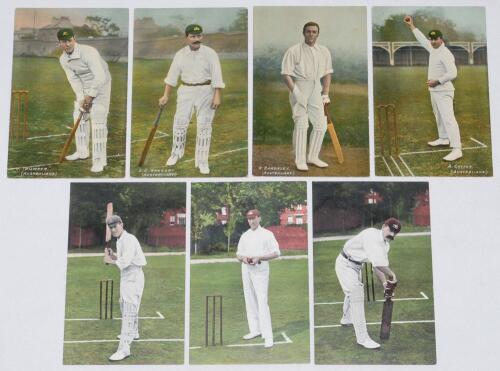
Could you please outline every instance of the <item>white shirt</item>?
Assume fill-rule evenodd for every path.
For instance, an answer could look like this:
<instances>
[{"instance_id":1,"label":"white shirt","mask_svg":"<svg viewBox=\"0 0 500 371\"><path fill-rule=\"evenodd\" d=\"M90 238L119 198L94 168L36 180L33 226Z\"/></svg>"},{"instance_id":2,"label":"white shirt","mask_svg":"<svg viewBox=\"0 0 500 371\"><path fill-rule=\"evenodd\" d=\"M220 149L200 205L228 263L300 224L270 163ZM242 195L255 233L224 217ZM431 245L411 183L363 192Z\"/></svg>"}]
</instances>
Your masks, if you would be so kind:
<instances>
[{"instance_id":1,"label":"white shirt","mask_svg":"<svg viewBox=\"0 0 500 371\"><path fill-rule=\"evenodd\" d=\"M373 266L380 267L389 267L388 253L391 245L383 237L382 230L374 228L369 228L364 230L357 235L346 242L343 248L344 251L349 257L358 262L370 262Z\"/></svg>"},{"instance_id":2,"label":"white shirt","mask_svg":"<svg viewBox=\"0 0 500 371\"><path fill-rule=\"evenodd\" d=\"M117 257L116 264L121 271L128 267L132 265L136 266L141 267L147 264L144 254L140 245L136 237L124 230L120 236L117 241Z\"/></svg>"},{"instance_id":3,"label":"white shirt","mask_svg":"<svg viewBox=\"0 0 500 371\"><path fill-rule=\"evenodd\" d=\"M101 57L98 51L93 47L86 45L75 44L74 51L70 54L63 52L59 59L61 65L64 70L74 92L78 96L87 95L92 97L96 97L101 89L107 84L111 82L111 77L107 63Z\"/></svg>"},{"instance_id":4,"label":"white shirt","mask_svg":"<svg viewBox=\"0 0 500 371\"><path fill-rule=\"evenodd\" d=\"M457 77L457 69L455 63L455 59L453 55L444 43L437 49L433 48L430 41L426 37L419 29L415 28L413 32L418 42L429 52L428 80L437 80L441 83L434 88L429 87L429 91L451 91L455 90L451 81Z\"/></svg>"},{"instance_id":5,"label":"white shirt","mask_svg":"<svg viewBox=\"0 0 500 371\"><path fill-rule=\"evenodd\" d=\"M256 256L261 256L268 255L272 253L277 253L278 257L280 254L279 245L273 233L259 225L255 230L249 229L241 235L238 245L237 252L238 255L249 257ZM263 261L262 263L267 263L267 261Z\"/></svg>"},{"instance_id":6,"label":"white shirt","mask_svg":"<svg viewBox=\"0 0 500 371\"><path fill-rule=\"evenodd\" d=\"M222 77L220 62L217 54L212 48L202 45L198 50L192 50L187 46L179 50L175 55L166 78L164 82L172 87L176 87L179 77L185 82L192 84L202 83L210 79L212 88L224 88L225 86Z\"/></svg>"},{"instance_id":7,"label":"white shirt","mask_svg":"<svg viewBox=\"0 0 500 371\"><path fill-rule=\"evenodd\" d=\"M281 74L291 76L298 80L312 80L316 81L328 74L333 73L331 53L326 47L316 44L311 47L304 42L302 42L291 47L287 50L283 58L282 65Z\"/></svg>"}]
</instances>

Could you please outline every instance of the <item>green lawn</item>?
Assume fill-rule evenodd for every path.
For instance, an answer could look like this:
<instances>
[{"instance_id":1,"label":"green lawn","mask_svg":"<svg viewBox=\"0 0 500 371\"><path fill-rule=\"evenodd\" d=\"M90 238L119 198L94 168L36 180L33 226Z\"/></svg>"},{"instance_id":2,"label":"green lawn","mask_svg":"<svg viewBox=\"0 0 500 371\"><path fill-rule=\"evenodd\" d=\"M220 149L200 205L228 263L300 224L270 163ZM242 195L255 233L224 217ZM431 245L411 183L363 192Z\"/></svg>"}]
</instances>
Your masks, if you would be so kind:
<instances>
[{"instance_id":1,"label":"green lawn","mask_svg":"<svg viewBox=\"0 0 500 371\"><path fill-rule=\"evenodd\" d=\"M241 268L239 263L191 264L190 364L242 364L309 363L309 323L307 259L294 260L272 261L270 265L271 273L270 277L269 300L275 342L285 342L282 332L290 339L292 343L276 344L270 349L265 349L261 338L248 341L242 340L242 336L248 333L248 328L241 279ZM223 295L223 336L224 346L213 346L205 347L204 339L205 295ZM263 345L243 347L229 347L230 344L259 343Z\"/></svg>"},{"instance_id":2,"label":"green lawn","mask_svg":"<svg viewBox=\"0 0 500 371\"><path fill-rule=\"evenodd\" d=\"M11 138L9 146L8 171L8 177L60 178L81 177L124 177L125 163L126 96L127 92L127 63L108 63L112 79L112 88L110 110L108 117L108 165L101 174L90 173L91 159L57 164L61 151L73 124L73 104L75 97L57 58L22 57L14 57L13 62L13 73L12 90L29 90L28 127L28 139L23 141ZM74 153L74 141L69 153ZM11 130L16 129L11 122Z\"/></svg>"},{"instance_id":3,"label":"green lawn","mask_svg":"<svg viewBox=\"0 0 500 371\"><path fill-rule=\"evenodd\" d=\"M434 322L423 323L393 324L390 339L382 344L381 349L373 351L360 347L356 342L353 327L337 327L315 328L315 355L317 364L436 364L435 327ZM395 298L419 298L422 291L429 299L427 300L417 300L395 301L392 321L423 321L434 320L434 311L431 246L431 236L406 237L400 236L391 245L390 264L398 278L398 286L395 293ZM315 303L343 302L344 297L334 270L335 260L345 241L314 243L314 271ZM338 325L342 314L342 305L315 305L315 326ZM380 322L383 302L365 302L366 322ZM379 338L380 325L368 325L369 334L376 342ZM377 282L375 286L377 299L382 299L383 293L382 286Z\"/></svg>"},{"instance_id":4,"label":"green lawn","mask_svg":"<svg viewBox=\"0 0 500 371\"><path fill-rule=\"evenodd\" d=\"M486 66L458 66L458 78L453 82L456 88L454 105L455 113L460 128L464 157L451 165L441 159L449 152L447 148L441 148L447 151L404 155L408 152L432 151L433 149L427 146L427 142L437 138L437 131L428 90L425 84L427 77L427 67L374 67L374 91L375 107L380 104L395 104L397 113L397 119L400 129L401 152L405 161L415 176L492 176L492 159L488 88L488 75ZM391 175L382 159L378 157L375 162L376 168L376 175L385 176ZM395 176L401 175L392 161L387 160ZM409 175L408 171L400 161L396 159L404 174ZM375 116L375 135L379 136L378 120ZM376 149L376 155L380 155L380 144L377 138Z\"/></svg>"},{"instance_id":5,"label":"green lawn","mask_svg":"<svg viewBox=\"0 0 500 371\"><path fill-rule=\"evenodd\" d=\"M149 60L135 59L134 63L133 84L131 164L131 175L135 177L198 177L202 176L194 166L194 157L196 133L196 118L194 114L188 130L185 155L174 167L166 167L165 163L171 153L172 141L172 127L176 104L176 91L173 92L164 112L144 165L140 168L138 163L147 138L158 111L158 99L163 94L164 86L163 80L168 71L171 60ZM248 98L247 87L247 61L238 59L221 60L222 74L227 87L222 92L222 104L216 113L213 125L212 137L209 161L210 171L209 177L231 176L246 176L248 172L247 161L247 125L247 102Z\"/></svg>"},{"instance_id":6,"label":"green lawn","mask_svg":"<svg viewBox=\"0 0 500 371\"><path fill-rule=\"evenodd\" d=\"M140 340L155 339L184 339L184 304L185 256L148 256L147 260L148 264L144 267L145 285L139 317L157 317L159 311L166 319L139 319ZM66 319L99 317L99 283L101 279L114 279L114 302L113 317L121 317L119 303L119 271L116 267L102 264L102 257L68 258L66 294ZM86 340L117 340L110 342L64 344L64 364L80 364L84 365L99 364L109 364L108 357L116 350L118 343L116 336L120 333L121 321L116 320L65 321L65 341ZM184 360L184 341L171 342L161 341L133 342L131 349L132 355L119 364L182 364Z\"/></svg>"}]
</instances>

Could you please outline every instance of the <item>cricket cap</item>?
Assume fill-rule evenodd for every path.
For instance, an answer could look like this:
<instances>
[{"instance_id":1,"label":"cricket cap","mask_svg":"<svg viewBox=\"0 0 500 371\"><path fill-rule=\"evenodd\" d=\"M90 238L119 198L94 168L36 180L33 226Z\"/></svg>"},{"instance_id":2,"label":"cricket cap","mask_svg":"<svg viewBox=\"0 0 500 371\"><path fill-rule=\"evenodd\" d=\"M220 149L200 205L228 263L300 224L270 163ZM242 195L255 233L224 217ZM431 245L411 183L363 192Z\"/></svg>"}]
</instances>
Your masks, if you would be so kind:
<instances>
[{"instance_id":1,"label":"cricket cap","mask_svg":"<svg viewBox=\"0 0 500 371\"><path fill-rule=\"evenodd\" d=\"M74 31L70 28L62 28L57 32L57 36L58 40L65 40L65 41L69 40L74 37Z\"/></svg>"},{"instance_id":2,"label":"cricket cap","mask_svg":"<svg viewBox=\"0 0 500 371\"><path fill-rule=\"evenodd\" d=\"M249 210L246 214L247 219L253 219L260 216L260 211L256 209L251 209L253 210Z\"/></svg>"},{"instance_id":3,"label":"cricket cap","mask_svg":"<svg viewBox=\"0 0 500 371\"><path fill-rule=\"evenodd\" d=\"M438 38L442 38L443 36L441 31L437 30L431 30L430 32L429 30L428 36L430 39L435 40Z\"/></svg>"},{"instance_id":4,"label":"cricket cap","mask_svg":"<svg viewBox=\"0 0 500 371\"><path fill-rule=\"evenodd\" d=\"M395 233L396 234L400 232L401 230L401 224L399 220L395 218L391 217L384 222L384 225L387 225L391 231Z\"/></svg>"},{"instance_id":5,"label":"cricket cap","mask_svg":"<svg viewBox=\"0 0 500 371\"><path fill-rule=\"evenodd\" d=\"M196 34L194 35L200 34L204 31L203 30L201 26L197 24L191 24L187 26L185 30L185 35L187 36L190 34Z\"/></svg>"},{"instance_id":6,"label":"cricket cap","mask_svg":"<svg viewBox=\"0 0 500 371\"><path fill-rule=\"evenodd\" d=\"M122 219L117 215L112 215L108 217L107 216L106 223L109 226L113 226L119 223L119 224L123 224Z\"/></svg>"}]
</instances>

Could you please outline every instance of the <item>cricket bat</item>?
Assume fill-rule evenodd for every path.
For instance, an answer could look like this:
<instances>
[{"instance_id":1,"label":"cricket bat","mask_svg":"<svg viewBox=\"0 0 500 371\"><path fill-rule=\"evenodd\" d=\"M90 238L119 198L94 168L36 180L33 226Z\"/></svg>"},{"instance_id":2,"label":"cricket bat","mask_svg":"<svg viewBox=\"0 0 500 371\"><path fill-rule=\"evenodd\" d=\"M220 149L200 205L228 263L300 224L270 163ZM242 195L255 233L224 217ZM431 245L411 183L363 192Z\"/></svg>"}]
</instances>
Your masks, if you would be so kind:
<instances>
[{"instance_id":1,"label":"cricket bat","mask_svg":"<svg viewBox=\"0 0 500 371\"><path fill-rule=\"evenodd\" d=\"M64 145L59 158L58 163L60 164L65 160L65 156L66 156L69 150L71 144L75 136L75 134L78 128L84 113L83 111L80 111L79 115L73 126L69 136L68 137Z\"/></svg>"},{"instance_id":2,"label":"cricket bat","mask_svg":"<svg viewBox=\"0 0 500 371\"><path fill-rule=\"evenodd\" d=\"M380 332L380 339L383 340L388 340L390 336L391 325L392 319L393 306L393 302L391 297L387 297L385 301L383 307L382 318Z\"/></svg>"},{"instance_id":3,"label":"cricket bat","mask_svg":"<svg viewBox=\"0 0 500 371\"><path fill-rule=\"evenodd\" d=\"M138 166L141 167L144 163L150 147L155 135L160 119L160 118L165 106L161 106L157 114L155 121L154 121L144 148L141 154L141 157Z\"/></svg>"},{"instance_id":4,"label":"cricket bat","mask_svg":"<svg viewBox=\"0 0 500 371\"><path fill-rule=\"evenodd\" d=\"M324 111L325 115L327 118L327 129L329 133L330 137L332 141L333 148L337 157L338 162L341 164L344 162L344 158L342 148L336 132L334 126L333 121L329 112L328 109L329 104L325 104L327 105L324 105Z\"/></svg>"},{"instance_id":5,"label":"cricket bat","mask_svg":"<svg viewBox=\"0 0 500 371\"><path fill-rule=\"evenodd\" d=\"M106 252L109 247L109 242L111 239L111 231L109 227L106 222L105 239L105 246ZM106 206L106 219L111 216L113 215L113 204L112 202L108 202Z\"/></svg>"}]
</instances>

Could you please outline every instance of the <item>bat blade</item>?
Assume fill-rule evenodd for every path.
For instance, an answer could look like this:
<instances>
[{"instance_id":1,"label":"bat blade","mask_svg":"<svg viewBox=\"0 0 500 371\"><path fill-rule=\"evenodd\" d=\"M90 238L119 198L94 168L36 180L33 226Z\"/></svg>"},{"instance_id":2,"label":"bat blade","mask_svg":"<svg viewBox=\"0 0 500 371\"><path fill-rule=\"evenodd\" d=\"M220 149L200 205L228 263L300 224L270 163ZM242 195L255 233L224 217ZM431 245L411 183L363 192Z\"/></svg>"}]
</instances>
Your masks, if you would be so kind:
<instances>
[{"instance_id":1,"label":"bat blade","mask_svg":"<svg viewBox=\"0 0 500 371\"><path fill-rule=\"evenodd\" d=\"M383 308L381 325L380 332L380 339L383 340L388 340L390 336L391 325L392 319L393 306L393 302L391 298L387 298L384 303Z\"/></svg>"},{"instance_id":2,"label":"bat blade","mask_svg":"<svg viewBox=\"0 0 500 371\"><path fill-rule=\"evenodd\" d=\"M83 111L80 111L79 115L73 126L71 131L64 145L59 158L58 163L61 164L64 160L69 150L69 148L74 138L76 132L78 128L84 113Z\"/></svg>"},{"instance_id":3,"label":"bat blade","mask_svg":"<svg viewBox=\"0 0 500 371\"><path fill-rule=\"evenodd\" d=\"M161 115L164 109L164 106L161 106L159 110L155 120L149 134L144 148L141 154L141 157L138 166L141 167L144 163L150 147L155 135L159 122Z\"/></svg>"},{"instance_id":4,"label":"bat blade","mask_svg":"<svg viewBox=\"0 0 500 371\"><path fill-rule=\"evenodd\" d=\"M334 151L337 157L338 162L341 164L344 162L344 158L342 148L335 129L330 113L329 113L326 104L324 110L324 111L327 118L327 129L331 138Z\"/></svg>"},{"instance_id":5,"label":"bat blade","mask_svg":"<svg viewBox=\"0 0 500 371\"><path fill-rule=\"evenodd\" d=\"M106 219L111 216L113 215L113 204L112 202L108 202L106 206ZM105 242L108 243L111 239L111 231L108 225L106 223Z\"/></svg>"}]
</instances>

